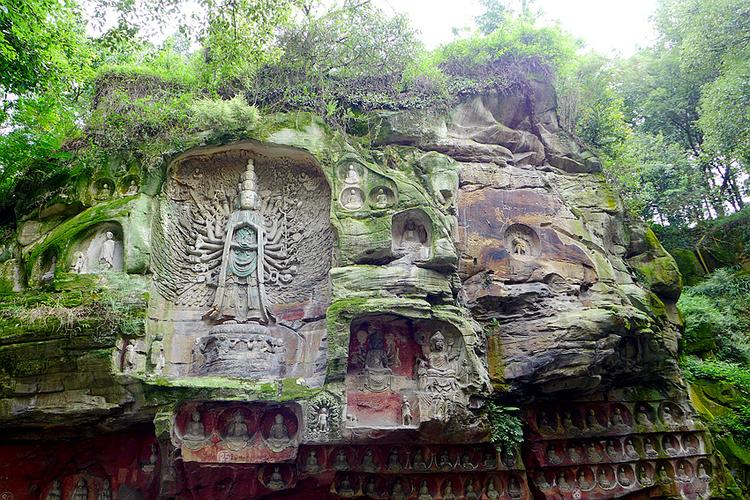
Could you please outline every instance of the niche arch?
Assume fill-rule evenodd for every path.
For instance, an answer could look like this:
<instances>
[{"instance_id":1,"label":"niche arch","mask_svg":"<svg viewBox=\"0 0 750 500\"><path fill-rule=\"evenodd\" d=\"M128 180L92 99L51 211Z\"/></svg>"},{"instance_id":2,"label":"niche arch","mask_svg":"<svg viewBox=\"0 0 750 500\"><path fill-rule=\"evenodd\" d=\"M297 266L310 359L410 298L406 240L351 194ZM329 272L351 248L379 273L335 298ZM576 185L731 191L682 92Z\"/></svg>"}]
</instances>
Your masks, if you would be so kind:
<instances>
[{"instance_id":1,"label":"niche arch","mask_svg":"<svg viewBox=\"0 0 750 500\"><path fill-rule=\"evenodd\" d=\"M65 265L65 271L73 272L77 274L88 274L102 272L122 272L124 268L124 258L123 231L122 227L118 222L108 221L87 228L74 237L66 252Z\"/></svg>"},{"instance_id":2,"label":"niche arch","mask_svg":"<svg viewBox=\"0 0 750 500\"><path fill-rule=\"evenodd\" d=\"M168 322L174 329L163 338L168 373L172 376L212 376L211 368L203 371L199 354L191 351L196 341L224 325L225 320L212 315L225 257L228 221L242 210L239 194L253 198L253 229L262 244L257 269L262 278L261 303L268 313L264 319L270 341L276 338L285 348L276 357L283 360L286 375L321 381L324 374L317 373L325 364L325 349L320 347L326 332L323 316L331 300L329 272L333 262L336 235L331 222L332 189L325 171L314 156L303 150L250 141L222 146L195 148L175 158L168 167L168 175L157 198L157 207L151 234L151 267L154 277L154 292L149 300L158 305L148 328L159 332L157 325ZM260 373L231 375L249 379L278 378L278 366L264 375Z\"/></svg>"}]
</instances>

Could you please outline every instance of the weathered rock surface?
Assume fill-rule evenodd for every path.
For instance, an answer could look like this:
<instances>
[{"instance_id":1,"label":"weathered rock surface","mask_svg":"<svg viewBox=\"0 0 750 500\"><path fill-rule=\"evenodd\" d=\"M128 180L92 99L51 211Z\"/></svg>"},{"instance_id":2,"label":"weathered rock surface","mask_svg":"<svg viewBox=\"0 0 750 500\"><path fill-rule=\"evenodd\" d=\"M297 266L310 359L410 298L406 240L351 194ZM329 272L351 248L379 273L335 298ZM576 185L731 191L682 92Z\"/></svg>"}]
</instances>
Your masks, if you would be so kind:
<instances>
[{"instance_id":1,"label":"weathered rock surface","mask_svg":"<svg viewBox=\"0 0 750 500\"><path fill-rule=\"evenodd\" d=\"M531 81L526 92L471 96L445 116L433 111L380 112L370 115L372 136L353 138L329 130L319 119L305 114L270 120L262 137L237 138L237 142L192 148L175 157L165 153L163 169L122 172L111 166L101 167L78 203L39 207L0 248L0 421L5 431L0 449L0 493L13 498L331 498L357 496L376 498L525 498L704 497L723 494L730 482L706 432L692 410L676 363L680 322L675 306L682 283L675 264L650 231L629 219L600 171L600 162L558 125L554 91L546 82ZM525 442L517 448L498 435L496 405L522 408Z\"/></svg>"}]
</instances>

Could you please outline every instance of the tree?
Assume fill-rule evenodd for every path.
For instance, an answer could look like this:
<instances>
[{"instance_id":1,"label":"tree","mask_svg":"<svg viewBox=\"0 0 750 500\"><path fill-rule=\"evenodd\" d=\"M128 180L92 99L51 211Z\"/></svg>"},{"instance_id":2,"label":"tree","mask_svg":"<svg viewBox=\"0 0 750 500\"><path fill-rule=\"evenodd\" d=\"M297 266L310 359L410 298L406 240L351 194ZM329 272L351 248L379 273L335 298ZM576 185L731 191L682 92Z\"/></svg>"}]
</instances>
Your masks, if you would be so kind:
<instances>
[{"instance_id":1,"label":"tree","mask_svg":"<svg viewBox=\"0 0 750 500\"><path fill-rule=\"evenodd\" d=\"M85 35L84 26L77 4L72 0L11 0L0 5L0 78L0 96L6 108L11 103L12 95L19 96L33 92L42 92L53 87L74 86L86 77L86 71L92 54Z\"/></svg>"}]
</instances>

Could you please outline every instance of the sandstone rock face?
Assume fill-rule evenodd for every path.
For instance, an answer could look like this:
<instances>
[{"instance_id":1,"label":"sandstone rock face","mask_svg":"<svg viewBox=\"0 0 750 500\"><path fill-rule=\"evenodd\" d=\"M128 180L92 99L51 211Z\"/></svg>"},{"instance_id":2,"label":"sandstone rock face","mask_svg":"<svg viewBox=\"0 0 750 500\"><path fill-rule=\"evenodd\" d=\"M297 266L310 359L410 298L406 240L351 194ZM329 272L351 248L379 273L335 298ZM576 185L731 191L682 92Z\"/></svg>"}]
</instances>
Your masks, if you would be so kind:
<instances>
[{"instance_id":1,"label":"sandstone rock face","mask_svg":"<svg viewBox=\"0 0 750 500\"><path fill-rule=\"evenodd\" d=\"M276 119L263 136L191 149L171 158L151 177L101 170L75 210L41 207L55 222L29 218L3 247L0 282L7 293L0 304L0 417L8 442L0 446L0 492L10 498L401 498L486 499L658 497L704 498L722 493L727 478L706 431L689 404L676 362L680 322L675 306L682 285L677 267L649 230L628 219L600 171L599 161L558 126L553 88L545 82L531 82L525 92L471 96L445 116L433 111L382 112L370 116L372 136L354 138L331 131L317 118ZM513 439L500 406L519 408L523 424L523 443Z\"/></svg>"}]
</instances>

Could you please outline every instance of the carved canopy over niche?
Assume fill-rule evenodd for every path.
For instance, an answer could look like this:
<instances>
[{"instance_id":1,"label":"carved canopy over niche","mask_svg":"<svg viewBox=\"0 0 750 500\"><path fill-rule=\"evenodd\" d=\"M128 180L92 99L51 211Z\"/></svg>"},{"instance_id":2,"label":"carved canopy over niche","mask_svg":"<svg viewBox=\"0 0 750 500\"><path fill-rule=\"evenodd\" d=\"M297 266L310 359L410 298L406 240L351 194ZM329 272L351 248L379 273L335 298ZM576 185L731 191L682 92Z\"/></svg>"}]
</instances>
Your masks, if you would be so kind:
<instances>
[{"instance_id":1,"label":"carved canopy over niche","mask_svg":"<svg viewBox=\"0 0 750 500\"><path fill-rule=\"evenodd\" d=\"M214 298L222 257L222 250L228 218L238 208L239 182L249 160L254 162L257 179L257 191L264 228L263 278L268 306L274 316L283 318L285 309L294 304L318 304L324 308L329 299L328 272L331 266L332 231L329 220L330 202L330 188L312 156L294 150L245 143L238 145L201 150L176 159L164 186L153 234L152 263L157 291L166 300L181 309L208 311Z\"/></svg>"}]
</instances>

